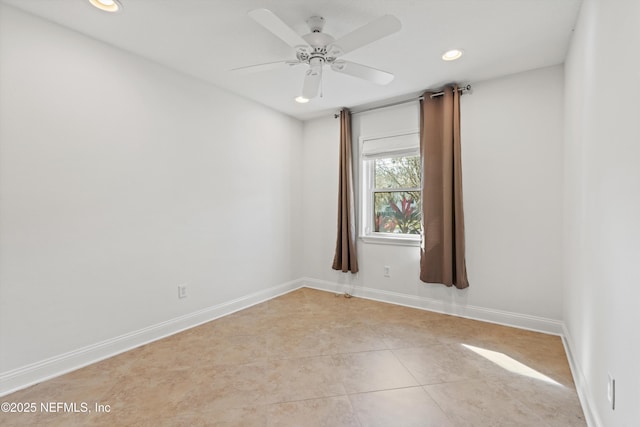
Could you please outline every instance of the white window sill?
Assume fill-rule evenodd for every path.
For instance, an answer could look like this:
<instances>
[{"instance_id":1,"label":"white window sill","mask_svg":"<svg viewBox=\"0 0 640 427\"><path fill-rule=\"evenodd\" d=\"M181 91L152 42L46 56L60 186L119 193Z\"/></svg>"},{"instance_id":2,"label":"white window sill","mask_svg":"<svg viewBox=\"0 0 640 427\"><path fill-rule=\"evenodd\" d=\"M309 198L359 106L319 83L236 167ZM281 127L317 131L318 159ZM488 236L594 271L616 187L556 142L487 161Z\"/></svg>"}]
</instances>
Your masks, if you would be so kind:
<instances>
[{"instance_id":1,"label":"white window sill","mask_svg":"<svg viewBox=\"0 0 640 427\"><path fill-rule=\"evenodd\" d=\"M394 245L397 246L410 246L419 247L421 243L420 237L415 237L392 235L367 235L365 236L360 236L359 238L363 243L372 244Z\"/></svg>"}]
</instances>

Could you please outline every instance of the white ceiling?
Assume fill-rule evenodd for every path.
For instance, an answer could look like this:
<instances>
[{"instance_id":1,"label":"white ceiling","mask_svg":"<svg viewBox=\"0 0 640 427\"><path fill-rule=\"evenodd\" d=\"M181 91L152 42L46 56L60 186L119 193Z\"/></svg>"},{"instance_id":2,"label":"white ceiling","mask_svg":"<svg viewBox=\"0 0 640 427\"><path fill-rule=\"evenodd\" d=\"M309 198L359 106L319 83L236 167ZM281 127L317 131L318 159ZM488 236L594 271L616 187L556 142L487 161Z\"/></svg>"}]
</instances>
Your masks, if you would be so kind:
<instances>
[{"instance_id":1,"label":"white ceiling","mask_svg":"<svg viewBox=\"0 0 640 427\"><path fill-rule=\"evenodd\" d=\"M360 107L411 95L452 82L475 82L513 73L563 63L581 0L170 0L121 0L124 6L123 13L111 14L94 9L86 0L1 0L8 4L216 85L303 120L345 107ZM249 74L230 72L232 68L248 65L295 58L293 49L252 20L246 13L257 8L269 8L301 35L309 32L305 19L317 14L325 18L324 31L337 38L385 14L395 15L402 23L401 31L346 55L346 59L394 73L396 78L387 86L381 86L327 70L323 78L324 95L304 105L295 103L293 98L300 94L305 68L301 66ZM462 48L466 54L457 62L445 62L439 58L449 48Z\"/></svg>"}]
</instances>

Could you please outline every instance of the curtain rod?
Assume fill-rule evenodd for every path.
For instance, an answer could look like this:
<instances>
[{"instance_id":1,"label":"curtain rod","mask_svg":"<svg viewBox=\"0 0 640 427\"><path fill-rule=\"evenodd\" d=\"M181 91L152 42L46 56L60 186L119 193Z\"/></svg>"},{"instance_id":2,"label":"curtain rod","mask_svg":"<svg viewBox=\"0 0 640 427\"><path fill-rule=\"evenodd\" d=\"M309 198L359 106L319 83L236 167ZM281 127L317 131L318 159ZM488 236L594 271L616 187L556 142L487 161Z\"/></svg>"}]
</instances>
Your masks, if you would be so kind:
<instances>
[{"instance_id":1,"label":"curtain rod","mask_svg":"<svg viewBox=\"0 0 640 427\"><path fill-rule=\"evenodd\" d=\"M404 104L416 101L424 100L424 96L420 96L416 98L407 99L379 106L357 111L350 113L353 115L375 110L390 107ZM471 90L471 84L466 85L458 88L458 91L463 94ZM429 96L432 98L438 97L444 95L444 91L440 91L432 94ZM339 113L335 113L334 118L340 117Z\"/></svg>"}]
</instances>

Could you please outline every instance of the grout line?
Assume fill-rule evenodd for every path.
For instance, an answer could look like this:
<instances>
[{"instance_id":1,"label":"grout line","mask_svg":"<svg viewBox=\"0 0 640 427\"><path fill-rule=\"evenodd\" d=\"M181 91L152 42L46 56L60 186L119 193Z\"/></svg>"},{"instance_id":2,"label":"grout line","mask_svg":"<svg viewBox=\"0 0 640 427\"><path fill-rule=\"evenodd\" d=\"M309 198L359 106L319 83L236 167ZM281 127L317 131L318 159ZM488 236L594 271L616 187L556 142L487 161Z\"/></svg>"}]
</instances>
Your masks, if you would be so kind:
<instances>
[{"instance_id":1,"label":"grout line","mask_svg":"<svg viewBox=\"0 0 640 427\"><path fill-rule=\"evenodd\" d=\"M409 389L413 389L418 388L423 389L423 386L419 385L414 385L416 386L408 386L396 387L380 389L365 391L361 391L345 394L348 396L353 396L367 394L382 392L389 391L400 390Z\"/></svg>"},{"instance_id":2,"label":"grout line","mask_svg":"<svg viewBox=\"0 0 640 427\"><path fill-rule=\"evenodd\" d=\"M422 385L418 379L414 374L403 362L393 350L390 350L393 355L396 359L404 368L414 379L419 386L423 386Z\"/></svg>"}]
</instances>

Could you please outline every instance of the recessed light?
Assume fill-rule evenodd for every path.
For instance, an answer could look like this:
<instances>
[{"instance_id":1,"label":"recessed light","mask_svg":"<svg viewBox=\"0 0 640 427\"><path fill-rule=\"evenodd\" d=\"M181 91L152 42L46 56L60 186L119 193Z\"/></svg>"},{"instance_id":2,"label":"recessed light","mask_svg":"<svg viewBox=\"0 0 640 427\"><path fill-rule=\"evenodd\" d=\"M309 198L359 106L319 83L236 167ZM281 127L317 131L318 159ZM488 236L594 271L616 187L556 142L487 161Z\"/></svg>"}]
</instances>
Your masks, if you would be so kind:
<instances>
[{"instance_id":1,"label":"recessed light","mask_svg":"<svg viewBox=\"0 0 640 427\"><path fill-rule=\"evenodd\" d=\"M453 49L446 52L442 55L442 59L445 61L451 61L459 59L462 55L463 53L461 50L457 49Z\"/></svg>"},{"instance_id":2,"label":"recessed light","mask_svg":"<svg viewBox=\"0 0 640 427\"><path fill-rule=\"evenodd\" d=\"M101 10L109 12L118 12L122 10L122 6L119 0L89 0L89 3L95 7Z\"/></svg>"},{"instance_id":3,"label":"recessed light","mask_svg":"<svg viewBox=\"0 0 640 427\"><path fill-rule=\"evenodd\" d=\"M308 103L309 101L309 99L302 96L299 96L295 98L295 101L299 103Z\"/></svg>"}]
</instances>

